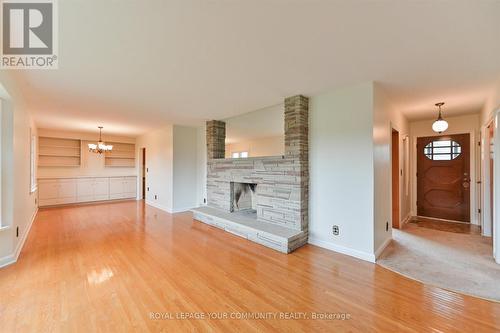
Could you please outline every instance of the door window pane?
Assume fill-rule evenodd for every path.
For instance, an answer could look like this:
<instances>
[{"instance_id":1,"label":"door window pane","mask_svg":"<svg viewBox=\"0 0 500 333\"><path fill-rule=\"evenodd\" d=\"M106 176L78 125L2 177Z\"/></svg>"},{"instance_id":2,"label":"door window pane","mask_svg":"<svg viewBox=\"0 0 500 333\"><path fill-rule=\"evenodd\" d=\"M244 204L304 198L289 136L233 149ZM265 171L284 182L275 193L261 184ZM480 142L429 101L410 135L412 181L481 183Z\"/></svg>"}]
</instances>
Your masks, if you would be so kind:
<instances>
[{"instance_id":1,"label":"door window pane","mask_svg":"<svg viewBox=\"0 0 500 333\"><path fill-rule=\"evenodd\" d=\"M432 160L436 160L443 161L450 160L458 158L461 154L461 148L460 144L454 141L448 140L442 140L438 141L433 141L428 144L424 147L424 154L428 159Z\"/></svg>"}]
</instances>

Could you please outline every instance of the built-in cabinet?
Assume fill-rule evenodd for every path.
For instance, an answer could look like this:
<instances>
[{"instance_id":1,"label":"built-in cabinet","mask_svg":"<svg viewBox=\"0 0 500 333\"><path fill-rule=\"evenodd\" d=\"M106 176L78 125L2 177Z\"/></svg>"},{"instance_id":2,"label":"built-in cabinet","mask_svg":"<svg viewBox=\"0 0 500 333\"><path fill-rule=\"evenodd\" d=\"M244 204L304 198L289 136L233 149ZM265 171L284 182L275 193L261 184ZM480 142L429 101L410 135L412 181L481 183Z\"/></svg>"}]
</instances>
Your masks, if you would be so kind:
<instances>
[{"instance_id":1,"label":"built-in cabinet","mask_svg":"<svg viewBox=\"0 0 500 333\"><path fill-rule=\"evenodd\" d=\"M65 204L76 202L77 196L77 185L75 179L48 179L46 180L39 180L38 186L39 198L39 206L47 206Z\"/></svg>"},{"instance_id":2,"label":"built-in cabinet","mask_svg":"<svg viewBox=\"0 0 500 333\"><path fill-rule=\"evenodd\" d=\"M124 177L89 177L53 179L38 179L39 191L39 207L74 203L78 203L122 199L135 198L137 193L136 186L136 176L128 176Z\"/></svg>"},{"instance_id":3,"label":"built-in cabinet","mask_svg":"<svg viewBox=\"0 0 500 333\"><path fill-rule=\"evenodd\" d=\"M94 201L109 200L109 186L110 182L109 178L82 178L77 180L77 196L78 202L87 202Z\"/></svg>"},{"instance_id":4,"label":"built-in cabinet","mask_svg":"<svg viewBox=\"0 0 500 333\"><path fill-rule=\"evenodd\" d=\"M109 179L109 195L110 199L120 199L132 197L136 197L136 177L114 177Z\"/></svg>"}]
</instances>

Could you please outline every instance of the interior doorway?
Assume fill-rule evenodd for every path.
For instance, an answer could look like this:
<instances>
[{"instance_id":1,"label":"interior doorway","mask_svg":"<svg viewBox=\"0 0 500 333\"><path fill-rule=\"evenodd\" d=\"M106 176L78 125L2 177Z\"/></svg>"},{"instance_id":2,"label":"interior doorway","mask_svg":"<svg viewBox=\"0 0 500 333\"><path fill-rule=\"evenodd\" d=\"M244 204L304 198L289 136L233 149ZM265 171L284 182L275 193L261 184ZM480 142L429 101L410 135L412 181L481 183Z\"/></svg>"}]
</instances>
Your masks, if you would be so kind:
<instances>
[{"instance_id":1,"label":"interior doorway","mask_svg":"<svg viewBox=\"0 0 500 333\"><path fill-rule=\"evenodd\" d=\"M142 199L145 200L146 198L146 177L147 173L146 160L146 148L142 148L141 151L141 157L142 163L141 167L142 175Z\"/></svg>"},{"instance_id":2,"label":"interior doorway","mask_svg":"<svg viewBox=\"0 0 500 333\"><path fill-rule=\"evenodd\" d=\"M392 143L391 147L392 173L392 227L398 229L400 226L400 207L399 192L400 186L399 179L400 181L399 158L399 133L396 129L392 129Z\"/></svg>"},{"instance_id":3,"label":"interior doorway","mask_svg":"<svg viewBox=\"0 0 500 333\"><path fill-rule=\"evenodd\" d=\"M417 139L417 212L418 216L470 223L470 139L470 134L460 134L443 136L423 137Z\"/></svg>"},{"instance_id":4,"label":"interior doorway","mask_svg":"<svg viewBox=\"0 0 500 333\"><path fill-rule=\"evenodd\" d=\"M493 189L494 191L494 160L493 155L494 133L494 128L493 123L490 123L488 127L488 154L487 159L489 162L489 214L490 220L488 224L488 229L487 231L488 235L492 235L492 227L493 223L492 223L494 204L493 197L494 199Z\"/></svg>"}]
</instances>

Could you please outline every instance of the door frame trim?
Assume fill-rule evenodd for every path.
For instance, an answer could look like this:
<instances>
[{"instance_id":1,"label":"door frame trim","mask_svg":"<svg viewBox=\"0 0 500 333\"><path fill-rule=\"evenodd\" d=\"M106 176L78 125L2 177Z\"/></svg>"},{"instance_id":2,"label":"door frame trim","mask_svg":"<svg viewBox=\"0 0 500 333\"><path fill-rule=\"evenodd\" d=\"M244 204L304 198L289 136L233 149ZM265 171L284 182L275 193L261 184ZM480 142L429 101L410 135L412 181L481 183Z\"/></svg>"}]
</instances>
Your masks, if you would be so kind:
<instances>
[{"instance_id":1,"label":"door frame trim","mask_svg":"<svg viewBox=\"0 0 500 333\"><path fill-rule=\"evenodd\" d=\"M412 210L412 216L417 216L417 208L416 204L417 198L417 142L418 138L429 137L439 137L449 135L469 134L470 144L470 174L471 182L475 185L470 189L474 188L470 192L470 224L479 225L478 219L477 202L476 200L478 192L478 187L476 175L476 157L478 149L476 134L475 131L447 131L446 133L438 134L438 133L427 135L412 135L411 148L412 148L411 157L411 178L414 185L412 188L412 200L411 204Z\"/></svg>"},{"instance_id":2,"label":"door frame trim","mask_svg":"<svg viewBox=\"0 0 500 333\"><path fill-rule=\"evenodd\" d=\"M500 195L500 163L498 158L499 154L495 147L500 147L500 136L498 132L499 128L500 109L496 110L493 117L494 125L494 136L493 140L494 144L494 153L493 157L494 161L493 172L493 201L494 205L493 210L493 256L495 259L496 263L500 264L500 218L499 214L500 210L500 203L498 199Z\"/></svg>"},{"instance_id":3,"label":"door frame trim","mask_svg":"<svg viewBox=\"0 0 500 333\"><path fill-rule=\"evenodd\" d=\"M481 171L480 175L481 185L480 192L481 217L480 222L482 235L488 237L492 237L493 231L493 214L489 213L494 209L491 206L490 202L494 188L494 184L490 188L490 171L494 173L494 170L490 170L489 159L490 151L489 142L490 144L488 126L493 126L493 131L495 131L494 126L495 126L494 121L495 117L491 117L485 124L481 126L481 150L480 161ZM494 144L494 136L492 140Z\"/></svg>"},{"instance_id":4,"label":"door frame trim","mask_svg":"<svg viewBox=\"0 0 500 333\"><path fill-rule=\"evenodd\" d=\"M401 168L401 155L400 157L401 149L400 145L401 137L401 132L392 126L391 127L391 142L390 146L391 174L390 180L391 200L391 224L392 228L401 229L401 206L402 202L401 187L401 182L402 176L400 172ZM394 174L396 171L397 185L397 197L395 197L393 180L395 175ZM394 204L397 200L397 226L395 226L394 215ZM395 150L397 153L397 168L398 169L394 170L394 160ZM394 134L397 133L397 147L394 147Z\"/></svg>"}]
</instances>

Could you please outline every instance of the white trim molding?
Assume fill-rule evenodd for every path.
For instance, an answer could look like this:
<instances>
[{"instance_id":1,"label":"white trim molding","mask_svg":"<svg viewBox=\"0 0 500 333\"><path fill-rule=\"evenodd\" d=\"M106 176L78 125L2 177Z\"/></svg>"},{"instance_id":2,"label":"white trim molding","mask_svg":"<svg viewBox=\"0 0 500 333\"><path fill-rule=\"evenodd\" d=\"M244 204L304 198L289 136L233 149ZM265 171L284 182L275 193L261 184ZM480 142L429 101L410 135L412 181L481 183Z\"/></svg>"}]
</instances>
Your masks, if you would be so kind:
<instances>
[{"instance_id":1,"label":"white trim molding","mask_svg":"<svg viewBox=\"0 0 500 333\"><path fill-rule=\"evenodd\" d=\"M172 213L179 213L189 211L195 208L198 208L194 206L191 207L179 208L177 208L172 210Z\"/></svg>"},{"instance_id":2,"label":"white trim molding","mask_svg":"<svg viewBox=\"0 0 500 333\"><path fill-rule=\"evenodd\" d=\"M0 268L4 267L17 262L18 259L30 231L34 221L38 212L38 207L37 207L33 214L31 219L26 229L26 230L19 240L19 241L15 250L13 253L2 258L0 258Z\"/></svg>"},{"instance_id":3,"label":"white trim molding","mask_svg":"<svg viewBox=\"0 0 500 333\"><path fill-rule=\"evenodd\" d=\"M375 260L379 258L379 257L385 249L391 242L392 241L392 237L388 237L384 242L375 252Z\"/></svg>"},{"instance_id":4,"label":"white trim molding","mask_svg":"<svg viewBox=\"0 0 500 333\"><path fill-rule=\"evenodd\" d=\"M172 210L162 205L151 201L146 199L145 202L148 205L153 207L164 211L168 213L172 213Z\"/></svg>"},{"instance_id":5,"label":"white trim molding","mask_svg":"<svg viewBox=\"0 0 500 333\"><path fill-rule=\"evenodd\" d=\"M196 207L195 206L182 208L176 208L174 209L168 208L160 204L153 202L149 200L145 200L145 202L146 204L158 209L159 209L171 214L179 213L189 211Z\"/></svg>"},{"instance_id":6,"label":"white trim molding","mask_svg":"<svg viewBox=\"0 0 500 333\"><path fill-rule=\"evenodd\" d=\"M366 261L373 263L377 262L375 254L370 253L357 250L343 246L335 244L331 242L318 239L317 238L309 237L308 242L310 244L330 250L336 252L347 255ZM391 241L390 237L388 240Z\"/></svg>"}]
</instances>

